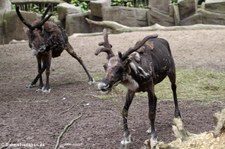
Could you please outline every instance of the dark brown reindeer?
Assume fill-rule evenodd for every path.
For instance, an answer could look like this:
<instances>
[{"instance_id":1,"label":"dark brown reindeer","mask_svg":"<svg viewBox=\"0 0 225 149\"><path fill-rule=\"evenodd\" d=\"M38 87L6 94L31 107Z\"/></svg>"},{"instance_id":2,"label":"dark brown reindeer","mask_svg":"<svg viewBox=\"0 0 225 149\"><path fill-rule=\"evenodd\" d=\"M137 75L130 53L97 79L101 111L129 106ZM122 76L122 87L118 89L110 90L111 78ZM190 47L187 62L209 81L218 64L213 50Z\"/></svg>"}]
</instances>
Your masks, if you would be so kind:
<instances>
[{"instance_id":1,"label":"dark brown reindeer","mask_svg":"<svg viewBox=\"0 0 225 149\"><path fill-rule=\"evenodd\" d=\"M155 122L157 99L155 94L154 87L157 83L160 83L167 75L171 83L171 88L172 88L175 107L175 117L180 117L180 113L178 105L176 90L176 79L175 66L168 42L164 39L158 37L158 35L151 35L146 37L141 41L137 42L133 48L130 48L125 52L123 54L119 52L118 55L114 55L111 44L109 44L108 38L108 34L106 30L104 30L104 42L99 43L100 46L104 46L96 50L96 56L101 52L106 52L108 61L104 66L105 71L105 75L101 82L97 85L99 89L104 92L110 91L112 88L120 83L129 89L128 90L126 96L126 101L122 111L124 135L124 138L121 142L121 144L127 144L131 143L131 136L129 131L127 122L128 112L130 106L134 96L136 92L148 92L149 110L149 116L151 128L150 139L151 143L151 147L154 148L156 144L157 139L157 135L154 124Z\"/></svg>"},{"instance_id":2,"label":"dark brown reindeer","mask_svg":"<svg viewBox=\"0 0 225 149\"><path fill-rule=\"evenodd\" d=\"M41 19L39 19L30 24L24 19L19 10L19 7L16 7L16 11L19 18L28 28L26 31L26 33L28 37L29 42L29 46L33 51L33 52L37 59L38 67L38 74L29 86L29 88L34 86L37 82L39 78L39 88L42 92L46 92L46 93L50 92L49 80L51 61L51 59L60 56L64 49L74 58L81 64L86 73L88 77L90 82L93 82L93 80L86 68L82 60L74 51L72 47L68 41L68 37L64 29L52 22L47 20L51 17L52 13L46 17L47 14L50 8L50 4L42 16ZM42 74L46 69L46 83L44 86L42 78Z\"/></svg>"}]
</instances>

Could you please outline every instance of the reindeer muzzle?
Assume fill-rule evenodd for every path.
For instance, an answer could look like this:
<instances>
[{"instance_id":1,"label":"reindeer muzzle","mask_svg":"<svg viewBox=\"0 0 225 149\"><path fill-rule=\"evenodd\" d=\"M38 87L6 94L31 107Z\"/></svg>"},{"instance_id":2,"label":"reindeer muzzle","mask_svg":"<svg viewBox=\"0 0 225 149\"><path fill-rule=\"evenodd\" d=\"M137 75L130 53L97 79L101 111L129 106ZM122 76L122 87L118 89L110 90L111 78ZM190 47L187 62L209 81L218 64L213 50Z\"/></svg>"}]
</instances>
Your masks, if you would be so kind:
<instances>
[{"instance_id":1,"label":"reindeer muzzle","mask_svg":"<svg viewBox=\"0 0 225 149\"><path fill-rule=\"evenodd\" d=\"M42 44L38 50L37 49L38 53L41 53L45 51L46 49L46 47L43 43L43 46Z\"/></svg>"},{"instance_id":2,"label":"reindeer muzzle","mask_svg":"<svg viewBox=\"0 0 225 149\"><path fill-rule=\"evenodd\" d=\"M109 84L104 82L100 82L99 84L98 82L98 89L104 92L106 92L110 90L111 88Z\"/></svg>"},{"instance_id":3,"label":"reindeer muzzle","mask_svg":"<svg viewBox=\"0 0 225 149\"><path fill-rule=\"evenodd\" d=\"M44 53L42 52L46 51L46 46L45 45L41 45L40 48L36 49L32 48L33 55L35 56L39 54L40 53Z\"/></svg>"}]
</instances>

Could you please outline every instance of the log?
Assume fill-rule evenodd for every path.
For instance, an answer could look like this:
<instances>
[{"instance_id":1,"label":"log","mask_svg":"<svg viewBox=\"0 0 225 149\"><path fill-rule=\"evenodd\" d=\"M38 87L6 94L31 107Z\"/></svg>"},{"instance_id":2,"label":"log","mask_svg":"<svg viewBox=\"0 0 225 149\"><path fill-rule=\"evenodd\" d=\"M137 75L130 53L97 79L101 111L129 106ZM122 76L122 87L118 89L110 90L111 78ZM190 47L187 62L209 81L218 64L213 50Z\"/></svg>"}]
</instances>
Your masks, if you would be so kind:
<instances>
[{"instance_id":1,"label":"log","mask_svg":"<svg viewBox=\"0 0 225 149\"><path fill-rule=\"evenodd\" d=\"M223 110L214 114L214 116L216 124L215 130L213 131L204 132L199 134L195 134L188 132L185 128L183 123L181 119L174 118L174 124L172 127L174 133L176 138L177 139L169 143L159 142L157 146L155 147L158 149L204 149L208 148L219 149L225 148L225 109L223 109ZM149 140L145 140L145 146L144 146L140 149L147 149L152 148L148 145L150 144Z\"/></svg>"},{"instance_id":2,"label":"log","mask_svg":"<svg viewBox=\"0 0 225 149\"><path fill-rule=\"evenodd\" d=\"M216 25L202 24L198 24L187 26L167 26L169 27L162 26L158 24L155 24L151 26L143 27L129 27L118 23L113 21L94 21L87 18L86 17L86 21L90 24L93 24L104 28L108 28L112 30L112 32L117 33L129 32L140 31L154 31L158 30L163 31L169 31L186 30L206 30L221 29L225 29L225 26L223 25Z\"/></svg>"},{"instance_id":3,"label":"log","mask_svg":"<svg viewBox=\"0 0 225 149\"><path fill-rule=\"evenodd\" d=\"M216 124L215 131L214 129L214 134L215 136L219 136L220 134L225 133L225 109L224 109L220 112L218 112L214 114L214 120Z\"/></svg>"}]
</instances>

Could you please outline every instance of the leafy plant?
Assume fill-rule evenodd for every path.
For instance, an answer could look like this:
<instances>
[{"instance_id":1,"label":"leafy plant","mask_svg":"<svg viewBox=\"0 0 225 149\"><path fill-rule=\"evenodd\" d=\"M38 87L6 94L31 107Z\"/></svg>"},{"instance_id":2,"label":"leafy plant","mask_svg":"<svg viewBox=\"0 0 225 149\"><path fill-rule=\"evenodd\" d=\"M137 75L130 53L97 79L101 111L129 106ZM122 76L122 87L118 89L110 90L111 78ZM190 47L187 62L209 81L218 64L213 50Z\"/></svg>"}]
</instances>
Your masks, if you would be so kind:
<instances>
[{"instance_id":1,"label":"leafy plant","mask_svg":"<svg viewBox=\"0 0 225 149\"><path fill-rule=\"evenodd\" d=\"M44 12L43 8L42 10L39 10L39 6L35 4L31 7L30 11L35 12L41 14L45 13Z\"/></svg>"},{"instance_id":2,"label":"leafy plant","mask_svg":"<svg viewBox=\"0 0 225 149\"><path fill-rule=\"evenodd\" d=\"M145 6L144 3L146 3L146 0L142 0L138 1L134 0L112 0L112 6L120 6L131 7L135 7L142 8L146 7L147 3Z\"/></svg>"},{"instance_id":3,"label":"leafy plant","mask_svg":"<svg viewBox=\"0 0 225 149\"><path fill-rule=\"evenodd\" d=\"M149 0L111 0L112 4L112 6L118 6L133 7L143 8L147 7L149 2L147 1ZM175 3L176 4L178 0L171 0L171 3Z\"/></svg>"},{"instance_id":4,"label":"leafy plant","mask_svg":"<svg viewBox=\"0 0 225 149\"><path fill-rule=\"evenodd\" d=\"M177 3L178 0L171 0L171 3Z\"/></svg>"},{"instance_id":5,"label":"leafy plant","mask_svg":"<svg viewBox=\"0 0 225 149\"><path fill-rule=\"evenodd\" d=\"M87 2L80 0L71 0L71 2L70 3L81 8L82 11L88 11L89 10L89 6Z\"/></svg>"}]
</instances>

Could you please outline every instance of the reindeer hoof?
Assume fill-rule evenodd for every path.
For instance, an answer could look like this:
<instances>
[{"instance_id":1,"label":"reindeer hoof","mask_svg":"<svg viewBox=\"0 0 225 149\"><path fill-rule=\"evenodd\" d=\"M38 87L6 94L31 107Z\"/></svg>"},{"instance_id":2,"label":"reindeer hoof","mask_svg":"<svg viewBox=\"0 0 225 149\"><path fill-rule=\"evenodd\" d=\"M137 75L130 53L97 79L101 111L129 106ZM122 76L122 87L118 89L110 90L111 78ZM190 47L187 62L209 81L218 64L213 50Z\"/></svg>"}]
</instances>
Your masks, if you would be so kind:
<instances>
[{"instance_id":1,"label":"reindeer hoof","mask_svg":"<svg viewBox=\"0 0 225 149\"><path fill-rule=\"evenodd\" d=\"M26 88L30 89L36 86L34 85L30 84L26 86Z\"/></svg>"},{"instance_id":2,"label":"reindeer hoof","mask_svg":"<svg viewBox=\"0 0 225 149\"><path fill-rule=\"evenodd\" d=\"M35 91L38 92L42 92L42 90L43 89L39 88Z\"/></svg>"},{"instance_id":3,"label":"reindeer hoof","mask_svg":"<svg viewBox=\"0 0 225 149\"><path fill-rule=\"evenodd\" d=\"M156 147L158 143L157 138L152 137L151 136L150 141L149 145L150 143L150 148L152 149L156 149Z\"/></svg>"},{"instance_id":4,"label":"reindeer hoof","mask_svg":"<svg viewBox=\"0 0 225 149\"><path fill-rule=\"evenodd\" d=\"M91 85L95 84L96 83L94 79L92 78L93 79L89 79L88 84Z\"/></svg>"},{"instance_id":5,"label":"reindeer hoof","mask_svg":"<svg viewBox=\"0 0 225 149\"><path fill-rule=\"evenodd\" d=\"M129 136L125 137L124 138L121 142L122 145L127 145L132 143L132 139L130 134Z\"/></svg>"},{"instance_id":6,"label":"reindeer hoof","mask_svg":"<svg viewBox=\"0 0 225 149\"><path fill-rule=\"evenodd\" d=\"M149 127L149 128L146 132L149 134L151 134L151 127Z\"/></svg>"},{"instance_id":7,"label":"reindeer hoof","mask_svg":"<svg viewBox=\"0 0 225 149\"><path fill-rule=\"evenodd\" d=\"M51 89L50 88L48 89L44 87L42 89L42 93L46 94L50 93Z\"/></svg>"}]
</instances>

